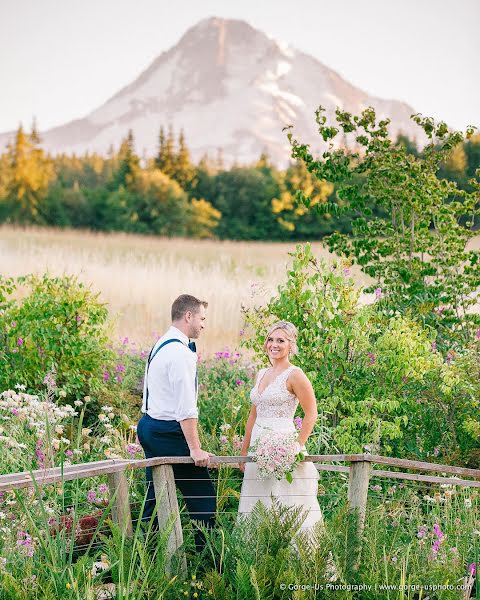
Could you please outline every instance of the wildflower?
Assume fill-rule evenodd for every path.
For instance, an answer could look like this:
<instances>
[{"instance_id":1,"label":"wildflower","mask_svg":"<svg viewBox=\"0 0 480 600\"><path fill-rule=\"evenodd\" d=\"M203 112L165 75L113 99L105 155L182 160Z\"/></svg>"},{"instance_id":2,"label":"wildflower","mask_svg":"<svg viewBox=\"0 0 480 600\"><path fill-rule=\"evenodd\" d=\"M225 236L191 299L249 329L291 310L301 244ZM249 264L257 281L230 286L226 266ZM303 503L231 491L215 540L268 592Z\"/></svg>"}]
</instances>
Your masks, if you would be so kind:
<instances>
[{"instance_id":1,"label":"wildflower","mask_svg":"<svg viewBox=\"0 0 480 600\"><path fill-rule=\"evenodd\" d=\"M15 386L16 389L20 391L24 391L26 389L26 385L22 384L18 384L18 382Z\"/></svg>"},{"instance_id":2,"label":"wildflower","mask_svg":"<svg viewBox=\"0 0 480 600\"><path fill-rule=\"evenodd\" d=\"M24 339L20 337L17 340L17 344L18 346L22 346L24 343Z\"/></svg>"},{"instance_id":3,"label":"wildflower","mask_svg":"<svg viewBox=\"0 0 480 600\"><path fill-rule=\"evenodd\" d=\"M436 341L432 341L431 346L431 350L432 352L436 352L437 348L437 344Z\"/></svg>"},{"instance_id":4,"label":"wildflower","mask_svg":"<svg viewBox=\"0 0 480 600\"><path fill-rule=\"evenodd\" d=\"M225 432L231 429L231 425L228 423L224 423L220 426L220 430L223 432Z\"/></svg>"},{"instance_id":5,"label":"wildflower","mask_svg":"<svg viewBox=\"0 0 480 600\"><path fill-rule=\"evenodd\" d=\"M72 450L68 449L67 449L65 453L66 456L70 458L71 456L72 458L73 454Z\"/></svg>"},{"instance_id":6,"label":"wildflower","mask_svg":"<svg viewBox=\"0 0 480 600\"><path fill-rule=\"evenodd\" d=\"M106 421L108 420L108 416L102 413L101 412L98 416L98 420L102 422Z\"/></svg>"},{"instance_id":7,"label":"wildflower","mask_svg":"<svg viewBox=\"0 0 480 600\"><path fill-rule=\"evenodd\" d=\"M469 498L465 498L464 500L464 504L465 508L469 508L468 509L472 507L472 500Z\"/></svg>"},{"instance_id":8,"label":"wildflower","mask_svg":"<svg viewBox=\"0 0 480 600\"><path fill-rule=\"evenodd\" d=\"M302 417L298 416L294 418L294 423L297 430L300 430L302 426L303 421Z\"/></svg>"},{"instance_id":9,"label":"wildflower","mask_svg":"<svg viewBox=\"0 0 480 600\"><path fill-rule=\"evenodd\" d=\"M87 493L87 501L91 503L93 503L97 501L98 500L96 494L95 490L89 490Z\"/></svg>"},{"instance_id":10,"label":"wildflower","mask_svg":"<svg viewBox=\"0 0 480 600\"><path fill-rule=\"evenodd\" d=\"M235 435L233 439L233 445L236 450L239 450L242 446L243 442L243 438L241 438L237 435Z\"/></svg>"},{"instance_id":11,"label":"wildflower","mask_svg":"<svg viewBox=\"0 0 480 600\"><path fill-rule=\"evenodd\" d=\"M91 398L90 396L85 396L84 398L84 402L86 403L90 402Z\"/></svg>"},{"instance_id":12,"label":"wildflower","mask_svg":"<svg viewBox=\"0 0 480 600\"><path fill-rule=\"evenodd\" d=\"M59 393L59 396L63 398L65 398L67 394L65 390L61 390Z\"/></svg>"},{"instance_id":13,"label":"wildflower","mask_svg":"<svg viewBox=\"0 0 480 600\"><path fill-rule=\"evenodd\" d=\"M236 385L239 386L244 384L245 382L243 380L239 379L238 378L235 382Z\"/></svg>"},{"instance_id":14,"label":"wildflower","mask_svg":"<svg viewBox=\"0 0 480 600\"><path fill-rule=\"evenodd\" d=\"M133 456L142 450L138 444L131 443L129 444L128 444L126 448L127 452Z\"/></svg>"},{"instance_id":15,"label":"wildflower","mask_svg":"<svg viewBox=\"0 0 480 600\"><path fill-rule=\"evenodd\" d=\"M244 329L241 329L239 332L239 336L241 337L244 336Z\"/></svg>"},{"instance_id":16,"label":"wildflower","mask_svg":"<svg viewBox=\"0 0 480 600\"><path fill-rule=\"evenodd\" d=\"M83 404L84 403L80 400L75 400L74 403L75 406L78 407L82 406Z\"/></svg>"},{"instance_id":17,"label":"wildflower","mask_svg":"<svg viewBox=\"0 0 480 600\"><path fill-rule=\"evenodd\" d=\"M108 371L105 370L103 373L103 380L104 382L108 382L109 378L110 380L110 376L108 372Z\"/></svg>"},{"instance_id":18,"label":"wildflower","mask_svg":"<svg viewBox=\"0 0 480 600\"><path fill-rule=\"evenodd\" d=\"M382 290L381 288L376 288L375 291L375 297L377 300L381 299L383 295Z\"/></svg>"},{"instance_id":19,"label":"wildflower","mask_svg":"<svg viewBox=\"0 0 480 600\"><path fill-rule=\"evenodd\" d=\"M368 352L367 355L370 360L370 364L372 365L375 364L376 360L376 357L374 353L370 352Z\"/></svg>"},{"instance_id":20,"label":"wildflower","mask_svg":"<svg viewBox=\"0 0 480 600\"><path fill-rule=\"evenodd\" d=\"M419 527L417 534L417 538L422 539L426 537L427 535L427 527L424 525L423 525Z\"/></svg>"},{"instance_id":21,"label":"wildflower","mask_svg":"<svg viewBox=\"0 0 480 600\"><path fill-rule=\"evenodd\" d=\"M376 492L380 492L382 489L382 487L378 484L373 486L372 487L371 489Z\"/></svg>"},{"instance_id":22,"label":"wildflower","mask_svg":"<svg viewBox=\"0 0 480 600\"><path fill-rule=\"evenodd\" d=\"M94 576L100 571L104 571L110 568L110 564L106 555L101 555L101 560L93 563L92 569L91 570L92 576Z\"/></svg>"},{"instance_id":23,"label":"wildflower","mask_svg":"<svg viewBox=\"0 0 480 600\"><path fill-rule=\"evenodd\" d=\"M476 576L476 571L477 571L476 567L476 563L471 563L468 567L468 571L471 576L474 577Z\"/></svg>"},{"instance_id":24,"label":"wildflower","mask_svg":"<svg viewBox=\"0 0 480 600\"><path fill-rule=\"evenodd\" d=\"M480 328L478 328L476 329L475 338L478 340L480 340Z\"/></svg>"},{"instance_id":25,"label":"wildflower","mask_svg":"<svg viewBox=\"0 0 480 600\"><path fill-rule=\"evenodd\" d=\"M433 451L433 454L436 458L439 454L439 448L437 447L435 447Z\"/></svg>"},{"instance_id":26,"label":"wildflower","mask_svg":"<svg viewBox=\"0 0 480 600\"><path fill-rule=\"evenodd\" d=\"M98 490L101 493L106 493L108 490L108 485L104 483L99 485Z\"/></svg>"},{"instance_id":27,"label":"wildflower","mask_svg":"<svg viewBox=\"0 0 480 600\"><path fill-rule=\"evenodd\" d=\"M43 383L48 387L46 388L52 389L56 388L56 383L53 372L49 372L45 377L43 381Z\"/></svg>"},{"instance_id":28,"label":"wildflower","mask_svg":"<svg viewBox=\"0 0 480 600\"><path fill-rule=\"evenodd\" d=\"M391 562L396 563L398 559L397 558L396 556L392 556L391 558Z\"/></svg>"},{"instance_id":29,"label":"wildflower","mask_svg":"<svg viewBox=\"0 0 480 600\"><path fill-rule=\"evenodd\" d=\"M12 321L11 324L11 328L15 328L17 326L17 322L16 321Z\"/></svg>"},{"instance_id":30,"label":"wildflower","mask_svg":"<svg viewBox=\"0 0 480 600\"><path fill-rule=\"evenodd\" d=\"M228 439L225 435L221 435L219 439L220 443L220 444L224 445L228 443Z\"/></svg>"},{"instance_id":31,"label":"wildflower","mask_svg":"<svg viewBox=\"0 0 480 600\"><path fill-rule=\"evenodd\" d=\"M65 428L61 425L57 425L55 428L55 433L59 434L60 436L63 433L64 429Z\"/></svg>"}]
</instances>

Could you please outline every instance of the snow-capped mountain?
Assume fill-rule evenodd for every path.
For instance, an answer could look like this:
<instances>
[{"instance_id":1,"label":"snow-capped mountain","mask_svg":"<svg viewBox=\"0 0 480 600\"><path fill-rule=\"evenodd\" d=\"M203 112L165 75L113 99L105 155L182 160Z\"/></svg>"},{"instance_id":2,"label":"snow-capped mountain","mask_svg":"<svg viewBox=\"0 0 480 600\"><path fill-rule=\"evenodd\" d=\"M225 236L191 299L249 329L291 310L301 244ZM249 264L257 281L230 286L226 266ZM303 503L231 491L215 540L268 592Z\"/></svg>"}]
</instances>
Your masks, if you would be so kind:
<instances>
[{"instance_id":1,"label":"snow-capped mountain","mask_svg":"<svg viewBox=\"0 0 480 600\"><path fill-rule=\"evenodd\" d=\"M314 149L320 145L314 117L314 110L321 104L333 116L336 105L355 114L372 105L379 116L392 118L390 130L393 135L400 131L413 138L418 135L418 130L409 117L415 111L405 103L373 97L352 85L312 56L281 44L241 20L210 18L189 29L175 46L162 54L134 81L89 115L61 126L42 132L43 146L53 153L82 153L87 151L105 154L111 146L118 147L129 129L134 130L137 152L152 156L157 150L159 127L172 125L176 133L183 127L193 158L198 159L207 152L212 158L221 147L226 163L253 161L265 150L276 163L286 163L290 154L290 148L283 127L288 124L294 125L294 134L300 141L311 143ZM11 137L11 133L0 136L2 145Z\"/></svg>"}]
</instances>

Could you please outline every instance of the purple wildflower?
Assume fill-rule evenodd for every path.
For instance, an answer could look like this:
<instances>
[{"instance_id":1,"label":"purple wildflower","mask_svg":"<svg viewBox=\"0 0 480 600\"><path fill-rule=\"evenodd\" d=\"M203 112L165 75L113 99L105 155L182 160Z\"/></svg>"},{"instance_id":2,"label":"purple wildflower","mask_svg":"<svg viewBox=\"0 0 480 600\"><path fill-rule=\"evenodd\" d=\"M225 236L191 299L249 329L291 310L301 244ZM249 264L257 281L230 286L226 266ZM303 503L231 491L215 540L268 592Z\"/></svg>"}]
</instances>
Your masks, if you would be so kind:
<instances>
[{"instance_id":1,"label":"purple wildflower","mask_svg":"<svg viewBox=\"0 0 480 600\"><path fill-rule=\"evenodd\" d=\"M71 449L67 449L65 453L66 456L70 458L71 457L73 456L73 451Z\"/></svg>"},{"instance_id":2,"label":"purple wildflower","mask_svg":"<svg viewBox=\"0 0 480 600\"><path fill-rule=\"evenodd\" d=\"M468 571L471 576L475 577L476 575L476 571L477 571L476 567L477 567L476 563L471 563L468 567Z\"/></svg>"},{"instance_id":3,"label":"purple wildflower","mask_svg":"<svg viewBox=\"0 0 480 600\"><path fill-rule=\"evenodd\" d=\"M240 386L244 384L244 381L240 379L237 379L235 382L236 385L239 386Z\"/></svg>"},{"instance_id":4,"label":"purple wildflower","mask_svg":"<svg viewBox=\"0 0 480 600\"><path fill-rule=\"evenodd\" d=\"M376 360L376 357L374 353L370 352L368 352L367 355L370 360L370 364L372 365L375 364Z\"/></svg>"},{"instance_id":5,"label":"purple wildflower","mask_svg":"<svg viewBox=\"0 0 480 600\"><path fill-rule=\"evenodd\" d=\"M302 417L298 416L294 418L294 423L296 428L299 430L301 429L303 421Z\"/></svg>"},{"instance_id":6,"label":"purple wildflower","mask_svg":"<svg viewBox=\"0 0 480 600\"><path fill-rule=\"evenodd\" d=\"M426 537L427 535L427 527L423 525L419 527L417 534L417 538L422 539Z\"/></svg>"},{"instance_id":7,"label":"purple wildflower","mask_svg":"<svg viewBox=\"0 0 480 600\"><path fill-rule=\"evenodd\" d=\"M108 490L108 485L104 483L103 483L99 485L98 489L99 493L106 493Z\"/></svg>"},{"instance_id":8,"label":"purple wildflower","mask_svg":"<svg viewBox=\"0 0 480 600\"><path fill-rule=\"evenodd\" d=\"M24 342L24 339L20 337L17 340L17 344L18 346L22 346Z\"/></svg>"},{"instance_id":9,"label":"purple wildflower","mask_svg":"<svg viewBox=\"0 0 480 600\"><path fill-rule=\"evenodd\" d=\"M138 445L136 444L128 444L126 448L127 452L133 456L134 455L140 451L140 449Z\"/></svg>"},{"instance_id":10,"label":"purple wildflower","mask_svg":"<svg viewBox=\"0 0 480 600\"><path fill-rule=\"evenodd\" d=\"M103 375L103 381L106 382L110 379L110 375L109 375L108 371L104 370Z\"/></svg>"},{"instance_id":11,"label":"purple wildflower","mask_svg":"<svg viewBox=\"0 0 480 600\"><path fill-rule=\"evenodd\" d=\"M475 338L478 340L480 340L480 328L477 328L475 335Z\"/></svg>"},{"instance_id":12,"label":"purple wildflower","mask_svg":"<svg viewBox=\"0 0 480 600\"><path fill-rule=\"evenodd\" d=\"M433 341L431 344L431 350L432 352L436 352L437 348L437 344L436 341Z\"/></svg>"},{"instance_id":13,"label":"purple wildflower","mask_svg":"<svg viewBox=\"0 0 480 600\"><path fill-rule=\"evenodd\" d=\"M375 298L378 300L382 298L383 296L382 289L380 288L376 288L375 291Z\"/></svg>"},{"instance_id":14,"label":"purple wildflower","mask_svg":"<svg viewBox=\"0 0 480 600\"><path fill-rule=\"evenodd\" d=\"M97 498L95 490L89 490L87 493L87 501L91 503L96 502L97 500Z\"/></svg>"},{"instance_id":15,"label":"purple wildflower","mask_svg":"<svg viewBox=\"0 0 480 600\"><path fill-rule=\"evenodd\" d=\"M433 451L433 454L436 458L439 454L439 448L437 447L435 447Z\"/></svg>"}]
</instances>

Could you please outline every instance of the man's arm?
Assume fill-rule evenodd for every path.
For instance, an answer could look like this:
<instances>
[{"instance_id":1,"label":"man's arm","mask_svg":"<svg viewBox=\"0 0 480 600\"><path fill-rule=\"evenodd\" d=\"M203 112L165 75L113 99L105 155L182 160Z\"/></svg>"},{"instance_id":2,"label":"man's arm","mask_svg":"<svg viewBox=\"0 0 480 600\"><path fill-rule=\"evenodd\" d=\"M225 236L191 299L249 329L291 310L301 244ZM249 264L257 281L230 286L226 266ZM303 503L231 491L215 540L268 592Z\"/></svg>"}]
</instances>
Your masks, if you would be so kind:
<instances>
[{"instance_id":1,"label":"man's arm","mask_svg":"<svg viewBox=\"0 0 480 600\"><path fill-rule=\"evenodd\" d=\"M180 355L177 359L172 361L170 368L170 376L174 391L175 397L178 403L177 408L177 419L180 424L190 450L190 455L195 462L195 466L207 466L209 457L209 453L201 449L200 439L198 433L198 414L195 385L195 376L196 366L191 364ZM181 353L183 349L179 348L174 350Z\"/></svg>"},{"instance_id":2,"label":"man's arm","mask_svg":"<svg viewBox=\"0 0 480 600\"><path fill-rule=\"evenodd\" d=\"M194 460L196 466L207 466L210 455L207 451L202 450L198 433L198 418L187 418L179 422L190 450L190 455Z\"/></svg>"}]
</instances>

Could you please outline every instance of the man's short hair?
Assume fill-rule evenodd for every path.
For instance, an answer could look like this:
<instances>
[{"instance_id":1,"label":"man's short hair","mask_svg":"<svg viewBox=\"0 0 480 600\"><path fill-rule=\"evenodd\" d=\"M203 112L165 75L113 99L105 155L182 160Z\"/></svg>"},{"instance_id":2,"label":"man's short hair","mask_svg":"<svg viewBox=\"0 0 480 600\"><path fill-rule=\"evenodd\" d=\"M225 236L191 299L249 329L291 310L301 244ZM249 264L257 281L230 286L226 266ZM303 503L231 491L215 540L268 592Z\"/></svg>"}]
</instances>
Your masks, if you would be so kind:
<instances>
[{"instance_id":1,"label":"man's short hair","mask_svg":"<svg viewBox=\"0 0 480 600\"><path fill-rule=\"evenodd\" d=\"M200 300L193 296L187 294L183 294L176 298L172 305L171 310L171 315L172 321L176 321L181 319L187 312L197 313L202 305L206 308L208 307L208 302Z\"/></svg>"}]
</instances>

